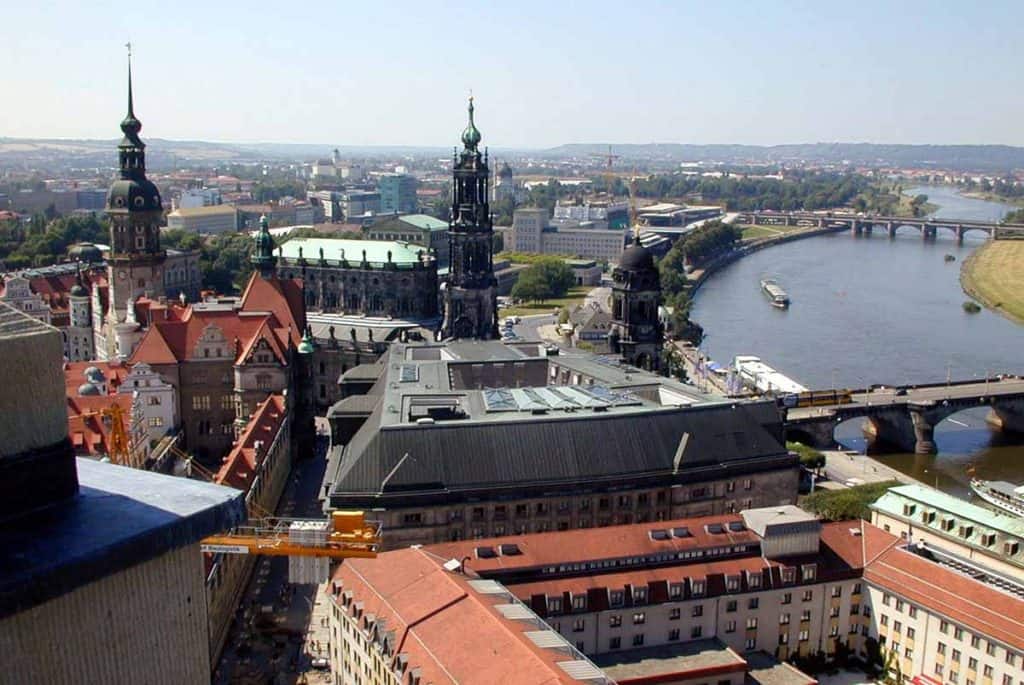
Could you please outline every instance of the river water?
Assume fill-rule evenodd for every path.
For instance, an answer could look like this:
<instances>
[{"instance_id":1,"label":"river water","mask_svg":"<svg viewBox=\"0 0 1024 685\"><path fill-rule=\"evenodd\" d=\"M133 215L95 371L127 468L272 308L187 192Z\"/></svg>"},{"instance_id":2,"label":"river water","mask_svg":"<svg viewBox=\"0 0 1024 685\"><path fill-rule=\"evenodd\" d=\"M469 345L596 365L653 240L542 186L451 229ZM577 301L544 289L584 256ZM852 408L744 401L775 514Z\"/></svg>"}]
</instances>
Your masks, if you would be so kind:
<instances>
[{"instance_id":1,"label":"river water","mask_svg":"<svg viewBox=\"0 0 1024 685\"><path fill-rule=\"evenodd\" d=\"M965 314L961 305L967 299L958 282L961 261L985 240L983 234L968 234L959 246L951 232L940 230L934 240L924 241L917 229L903 226L892 240L883 229L870 235L830 234L765 249L727 266L709 278L698 292L691 316L706 329L705 352L722 364L730 363L735 354L753 354L804 385L816 389L864 387L870 384L899 385L985 377L999 373L1024 373L1024 328L985 309L977 314ZM968 494L966 468L973 464L979 477L1024 482L1024 446L988 428L983 410L967 410L951 417L936 428L937 455L886 454L878 459L914 477L960 495ZM956 219L998 220L1013 206L963 197L946 187L924 187L905 190L910 195L925 193L939 208L935 215ZM787 290L793 303L788 310L774 309L760 290L759 281L772 276ZM845 448L864 451L868 446L856 421L838 428L835 436ZM945 255L954 255L955 262L945 262Z\"/></svg>"}]
</instances>

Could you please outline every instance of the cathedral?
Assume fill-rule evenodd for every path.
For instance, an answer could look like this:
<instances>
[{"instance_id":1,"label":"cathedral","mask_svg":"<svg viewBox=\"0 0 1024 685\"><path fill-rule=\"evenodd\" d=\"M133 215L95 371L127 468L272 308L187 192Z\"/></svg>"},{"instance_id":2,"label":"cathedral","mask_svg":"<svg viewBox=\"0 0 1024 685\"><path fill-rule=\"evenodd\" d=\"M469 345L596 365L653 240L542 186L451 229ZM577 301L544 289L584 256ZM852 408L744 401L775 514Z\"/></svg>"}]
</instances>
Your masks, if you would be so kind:
<instances>
[{"instance_id":1,"label":"cathedral","mask_svg":"<svg viewBox=\"0 0 1024 685\"><path fill-rule=\"evenodd\" d=\"M451 215L449 221L450 270L447 280L442 286L444 317L441 330L441 339L476 339L489 340L498 338L497 311L497 284L493 269L493 230L489 202L489 171L486 152L481 154L479 146L482 137L474 122L474 104L471 96L468 108L469 122L462 135L463 150L454 157Z\"/></svg>"}]
</instances>

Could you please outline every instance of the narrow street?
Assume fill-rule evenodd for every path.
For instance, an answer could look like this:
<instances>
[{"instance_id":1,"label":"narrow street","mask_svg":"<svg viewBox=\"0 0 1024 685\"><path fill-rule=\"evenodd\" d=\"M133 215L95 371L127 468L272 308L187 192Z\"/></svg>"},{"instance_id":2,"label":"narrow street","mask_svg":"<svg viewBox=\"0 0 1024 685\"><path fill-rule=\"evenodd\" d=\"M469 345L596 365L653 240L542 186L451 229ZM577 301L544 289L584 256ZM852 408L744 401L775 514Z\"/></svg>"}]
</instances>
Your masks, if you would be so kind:
<instances>
[{"instance_id":1,"label":"narrow street","mask_svg":"<svg viewBox=\"0 0 1024 685\"><path fill-rule=\"evenodd\" d=\"M318 656L316 640L320 638L323 657L327 656L326 627L320 626L324 611L313 611L318 598L318 586L288 584L288 557L260 557L257 561L250 581L244 592L212 682L218 684L234 683L287 685L326 682L327 672L311 670L311 661ZM282 517L305 518L321 518L323 514L317 498L325 469L328 437L319 436L314 457L296 461L276 513Z\"/></svg>"}]
</instances>

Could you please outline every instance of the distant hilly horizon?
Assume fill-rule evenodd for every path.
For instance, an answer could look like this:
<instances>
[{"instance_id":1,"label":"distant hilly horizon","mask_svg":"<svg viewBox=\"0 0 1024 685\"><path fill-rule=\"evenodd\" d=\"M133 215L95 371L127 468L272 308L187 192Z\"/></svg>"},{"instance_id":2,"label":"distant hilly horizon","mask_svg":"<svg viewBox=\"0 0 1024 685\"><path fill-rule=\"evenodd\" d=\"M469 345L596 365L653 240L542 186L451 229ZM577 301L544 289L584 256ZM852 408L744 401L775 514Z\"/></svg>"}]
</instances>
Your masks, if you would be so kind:
<instances>
[{"instance_id":1,"label":"distant hilly horizon","mask_svg":"<svg viewBox=\"0 0 1024 685\"><path fill-rule=\"evenodd\" d=\"M847 162L855 165L928 167L964 171L1006 172L1024 168L1024 147L1004 145L943 145L852 143L825 143L820 142L773 145L657 143L635 144L597 143L575 143L546 148L491 148L496 156L521 155L553 159L588 158L607 154L609 147L619 158L665 163L699 162L773 164L800 160L835 164ZM155 167L174 158L197 162L308 161L328 157L336 147L343 155L361 157L445 156L451 153L452 146L376 145L350 145L295 143L240 143L152 138L146 141ZM0 137L0 162L62 161L111 166L118 139L31 139Z\"/></svg>"}]
</instances>

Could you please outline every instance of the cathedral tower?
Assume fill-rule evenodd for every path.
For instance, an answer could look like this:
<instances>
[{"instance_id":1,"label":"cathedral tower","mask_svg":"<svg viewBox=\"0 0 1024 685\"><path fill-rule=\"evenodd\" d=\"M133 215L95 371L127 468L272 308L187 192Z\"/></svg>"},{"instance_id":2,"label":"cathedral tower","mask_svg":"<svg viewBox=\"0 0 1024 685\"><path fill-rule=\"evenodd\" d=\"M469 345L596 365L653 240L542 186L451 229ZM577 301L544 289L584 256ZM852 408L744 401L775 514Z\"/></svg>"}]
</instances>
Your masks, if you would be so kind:
<instances>
[{"instance_id":1,"label":"cathedral tower","mask_svg":"<svg viewBox=\"0 0 1024 685\"><path fill-rule=\"evenodd\" d=\"M163 222L163 210L161 198L157 186L146 177L145 158L145 145L138 136L143 124L135 116L133 109L131 66L129 52L128 83L128 112L120 126L124 136L118 146L120 178L111 185L107 195L106 210L110 220L110 251L108 261L110 296L107 320L109 329L126 320L128 307L140 296L156 297L164 293L164 269L165 253L160 246L160 227ZM106 336L109 357L118 354L125 357L131 351L110 349L113 344L114 335Z\"/></svg>"},{"instance_id":2,"label":"cathedral tower","mask_svg":"<svg viewBox=\"0 0 1024 685\"><path fill-rule=\"evenodd\" d=\"M454 159L451 212L449 222L450 273L443 287L444 313L441 335L442 339L494 339L498 338L497 315L496 281L493 271L493 231L489 203L489 188L490 174L487 163L487 155L479 151L481 135L474 123L474 106L472 96L469 101L469 123L462 135L463 149Z\"/></svg>"},{"instance_id":3,"label":"cathedral tower","mask_svg":"<svg viewBox=\"0 0 1024 685\"><path fill-rule=\"evenodd\" d=\"M612 321L609 341L612 352L620 355L623 361L631 365L651 371L660 371L663 342L663 329L658 316L661 299L660 276L651 253L637 242L625 250L618 265L613 271L612 304Z\"/></svg>"}]
</instances>

